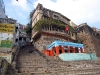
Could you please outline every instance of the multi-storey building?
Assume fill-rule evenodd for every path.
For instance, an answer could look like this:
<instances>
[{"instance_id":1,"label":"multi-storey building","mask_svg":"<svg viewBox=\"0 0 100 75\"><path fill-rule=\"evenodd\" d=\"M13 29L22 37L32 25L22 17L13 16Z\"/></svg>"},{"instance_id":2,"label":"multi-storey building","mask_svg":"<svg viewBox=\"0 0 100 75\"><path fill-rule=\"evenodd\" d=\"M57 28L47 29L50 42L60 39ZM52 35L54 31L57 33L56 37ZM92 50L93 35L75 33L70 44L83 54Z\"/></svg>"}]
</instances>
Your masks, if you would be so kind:
<instances>
[{"instance_id":1,"label":"multi-storey building","mask_svg":"<svg viewBox=\"0 0 100 75\"><path fill-rule=\"evenodd\" d=\"M70 41L74 42L76 40L76 36L74 30L75 32L74 27L78 26L72 22L71 21L70 19L59 13L48 9L42 6L42 4L38 4L36 8L36 9L33 10L33 12L31 12L32 20L32 37L35 47L39 49L40 50L46 49L44 48L51 43L56 40L66 41ZM48 26L41 26L42 24L39 23L39 21L43 22L45 20L48 24ZM35 30L36 26L38 25L40 24L40 28L42 29ZM59 26L56 26L55 27L55 22L59 22L56 24ZM67 26L67 31L65 31L65 29ZM60 25L61 22L61 26L58 25ZM53 21L54 23L52 23ZM50 20L52 21L49 21Z\"/></svg>"}]
</instances>

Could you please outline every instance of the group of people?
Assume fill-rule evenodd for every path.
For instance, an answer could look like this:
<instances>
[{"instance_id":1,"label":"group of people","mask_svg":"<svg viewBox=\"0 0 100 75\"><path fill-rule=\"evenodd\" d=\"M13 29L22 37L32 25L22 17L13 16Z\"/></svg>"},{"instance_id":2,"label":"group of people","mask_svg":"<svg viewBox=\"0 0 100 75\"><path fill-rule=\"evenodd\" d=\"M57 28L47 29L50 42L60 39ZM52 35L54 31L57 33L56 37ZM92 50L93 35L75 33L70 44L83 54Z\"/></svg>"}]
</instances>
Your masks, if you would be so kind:
<instances>
[{"instance_id":1,"label":"group of people","mask_svg":"<svg viewBox=\"0 0 100 75\"><path fill-rule=\"evenodd\" d=\"M22 50L24 50L24 47L27 45L31 45L32 43L32 41L30 42L27 41L27 42L24 40L19 40L19 43L18 40L15 41L15 46L16 46ZM35 51L31 49L30 48L29 53L33 53Z\"/></svg>"},{"instance_id":2,"label":"group of people","mask_svg":"<svg viewBox=\"0 0 100 75\"><path fill-rule=\"evenodd\" d=\"M30 42L23 40L21 40L17 41L19 40L15 41L15 46L16 46L23 49L23 47L24 47L31 44Z\"/></svg>"},{"instance_id":3,"label":"group of people","mask_svg":"<svg viewBox=\"0 0 100 75\"><path fill-rule=\"evenodd\" d=\"M24 49L23 48L25 45L26 47L26 42L24 40L20 40L22 41L19 41L20 48Z\"/></svg>"}]
</instances>

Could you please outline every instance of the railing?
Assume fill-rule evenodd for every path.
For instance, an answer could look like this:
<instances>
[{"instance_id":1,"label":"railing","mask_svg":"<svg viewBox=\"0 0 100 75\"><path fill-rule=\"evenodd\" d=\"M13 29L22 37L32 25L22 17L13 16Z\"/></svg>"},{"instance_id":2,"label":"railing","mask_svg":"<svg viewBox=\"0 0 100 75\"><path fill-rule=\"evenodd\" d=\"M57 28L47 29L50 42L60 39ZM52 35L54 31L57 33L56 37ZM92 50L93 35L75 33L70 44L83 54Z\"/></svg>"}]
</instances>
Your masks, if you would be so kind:
<instances>
[{"instance_id":1,"label":"railing","mask_svg":"<svg viewBox=\"0 0 100 75\"><path fill-rule=\"evenodd\" d=\"M55 34L60 34L65 35L69 37L71 37L68 33L63 30L46 30L44 29L41 31L46 32L47 32Z\"/></svg>"},{"instance_id":2,"label":"railing","mask_svg":"<svg viewBox=\"0 0 100 75\"><path fill-rule=\"evenodd\" d=\"M74 40L76 40L75 35L75 33L72 37L71 33L70 35L68 31L61 30L57 29L59 30L53 29L47 29L49 30L45 29L41 29L43 30L35 32L34 33L32 36L33 39L38 33L42 32L46 32L57 35L65 36Z\"/></svg>"}]
</instances>

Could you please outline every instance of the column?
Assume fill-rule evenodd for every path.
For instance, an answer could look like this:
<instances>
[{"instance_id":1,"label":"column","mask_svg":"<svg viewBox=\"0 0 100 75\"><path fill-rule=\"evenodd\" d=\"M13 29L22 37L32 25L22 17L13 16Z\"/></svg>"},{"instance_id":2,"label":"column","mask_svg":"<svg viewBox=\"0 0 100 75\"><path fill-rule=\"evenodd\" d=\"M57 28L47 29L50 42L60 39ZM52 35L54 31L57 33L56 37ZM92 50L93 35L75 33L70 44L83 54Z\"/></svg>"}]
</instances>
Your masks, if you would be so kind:
<instances>
[{"instance_id":1,"label":"column","mask_svg":"<svg viewBox=\"0 0 100 75\"><path fill-rule=\"evenodd\" d=\"M80 48L82 53L84 53L84 49L82 48Z\"/></svg>"},{"instance_id":2,"label":"column","mask_svg":"<svg viewBox=\"0 0 100 75\"><path fill-rule=\"evenodd\" d=\"M50 51L48 51L48 56L50 56Z\"/></svg>"},{"instance_id":3,"label":"column","mask_svg":"<svg viewBox=\"0 0 100 75\"><path fill-rule=\"evenodd\" d=\"M43 50L43 51L46 56L46 50Z\"/></svg>"},{"instance_id":4,"label":"column","mask_svg":"<svg viewBox=\"0 0 100 75\"><path fill-rule=\"evenodd\" d=\"M59 46L56 46L56 55L59 55Z\"/></svg>"},{"instance_id":5,"label":"column","mask_svg":"<svg viewBox=\"0 0 100 75\"><path fill-rule=\"evenodd\" d=\"M62 45L62 53L66 52L64 51L64 47Z\"/></svg>"},{"instance_id":6,"label":"column","mask_svg":"<svg viewBox=\"0 0 100 75\"><path fill-rule=\"evenodd\" d=\"M50 50L50 56L54 56L53 50L54 49Z\"/></svg>"},{"instance_id":7,"label":"column","mask_svg":"<svg viewBox=\"0 0 100 75\"><path fill-rule=\"evenodd\" d=\"M75 47L73 47L73 53L75 53Z\"/></svg>"},{"instance_id":8,"label":"column","mask_svg":"<svg viewBox=\"0 0 100 75\"><path fill-rule=\"evenodd\" d=\"M79 53L81 53L81 49L79 47L78 49Z\"/></svg>"},{"instance_id":9,"label":"column","mask_svg":"<svg viewBox=\"0 0 100 75\"><path fill-rule=\"evenodd\" d=\"M68 50L68 53L70 53L70 48L71 47L67 46Z\"/></svg>"}]
</instances>

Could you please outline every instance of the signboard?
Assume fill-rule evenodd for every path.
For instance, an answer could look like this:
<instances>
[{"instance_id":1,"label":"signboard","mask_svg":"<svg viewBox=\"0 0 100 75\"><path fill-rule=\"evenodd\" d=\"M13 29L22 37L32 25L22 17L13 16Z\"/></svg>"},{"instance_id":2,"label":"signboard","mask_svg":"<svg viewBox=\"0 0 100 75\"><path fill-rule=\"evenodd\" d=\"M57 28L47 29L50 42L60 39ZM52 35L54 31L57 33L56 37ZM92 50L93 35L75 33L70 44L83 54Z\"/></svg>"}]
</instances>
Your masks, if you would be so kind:
<instances>
[{"instance_id":1,"label":"signboard","mask_svg":"<svg viewBox=\"0 0 100 75\"><path fill-rule=\"evenodd\" d=\"M1 24L0 22L0 33L8 33L13 34L14 30L14 24Z\"/></svg>"},{"instance_id":2,"label":"signboard","mask_svg":"<svg viewBox=\"0 0 100 75\"><path fill-rule=\"evenodd\" d=\"M9 28L3 29L4 28L1 29L0 27L0 32L3 33L13 33L14 30L12 29L7 29Z\"/></svg>"},{"instance_id":3,"label":"signboard","mask_svg":"<svg viewBox=\"0 0 100 75\"><path fill-rule=\"evenodd\" d=\"M1 40L1 44L0 47L2 47L11 48L12 46L12 41L10 40Z\"/></svg>"},{"instance_id":4,"label":"signboard","mask_svg":"<svg viewBox=\"0 0 100 75\"><path fill-rule=\"evenodd\" d=\"M0 22L0 49L4 50L2 49L4 48L5 49L9 48L7 49L11 49L12 47L13 39L14 35L13 37L14 29L14 24L1 24Z\"/></svg>"}]
</instances>

